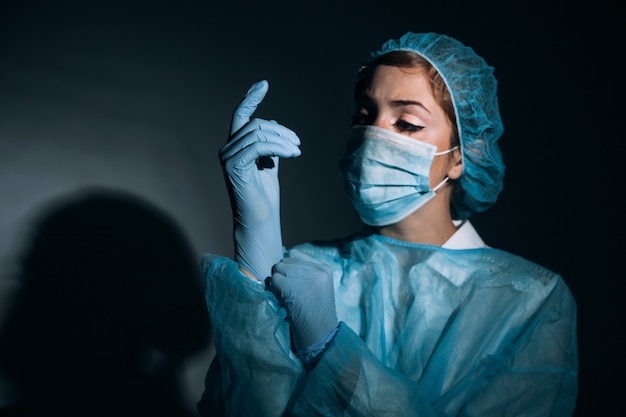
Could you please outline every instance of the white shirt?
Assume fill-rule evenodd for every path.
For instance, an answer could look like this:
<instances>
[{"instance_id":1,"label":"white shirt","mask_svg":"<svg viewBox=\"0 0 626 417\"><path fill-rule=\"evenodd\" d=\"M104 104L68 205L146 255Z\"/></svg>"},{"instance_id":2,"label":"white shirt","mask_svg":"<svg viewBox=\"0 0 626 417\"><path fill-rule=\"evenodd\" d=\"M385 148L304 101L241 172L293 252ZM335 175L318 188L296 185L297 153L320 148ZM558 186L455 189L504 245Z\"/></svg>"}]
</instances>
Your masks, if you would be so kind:
<instances>
[{"instance_id":1,"label":"white shirt","mask_svg":"<svg viewBox=\"0 0 626 417\"><path fill-rule=\"evenodd\" d=\"M456 220L452 222L457 226L457 230L442 246L443 248L460 250L461 249L487 248L488 246L483 241L475 229L468 220L460 221Z\"/></svg>"}]
</instances>

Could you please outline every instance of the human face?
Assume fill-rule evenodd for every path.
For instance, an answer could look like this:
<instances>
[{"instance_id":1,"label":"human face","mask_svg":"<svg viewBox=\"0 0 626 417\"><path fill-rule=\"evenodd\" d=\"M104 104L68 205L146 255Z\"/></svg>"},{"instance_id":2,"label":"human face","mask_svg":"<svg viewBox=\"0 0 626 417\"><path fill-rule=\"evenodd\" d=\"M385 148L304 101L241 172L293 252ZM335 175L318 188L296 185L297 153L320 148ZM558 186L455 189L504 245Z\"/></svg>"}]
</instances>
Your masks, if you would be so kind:
<instances>
[{"instance_id":1,"label":"human face","mask_svg":"<svg viewBox=\"0 0 626 417\"><path fill-rule=\"evenodd\" d=\"M385 65L380 65L375 69L369 86L360 97L356 99L356 111L353 122L353 126L364 125L372 125L398 133L416 140L419 140L437 147L437 153L451 149L452 126L443 109L437 102L431 91L428 78L423 71L413 68L403 68ZM460 174L460 166L457 173L454 169L455 165L447 155L435 157L430 172L430 188L434 187L447 176L455 180Z\"/></svg>"}]
</instances>

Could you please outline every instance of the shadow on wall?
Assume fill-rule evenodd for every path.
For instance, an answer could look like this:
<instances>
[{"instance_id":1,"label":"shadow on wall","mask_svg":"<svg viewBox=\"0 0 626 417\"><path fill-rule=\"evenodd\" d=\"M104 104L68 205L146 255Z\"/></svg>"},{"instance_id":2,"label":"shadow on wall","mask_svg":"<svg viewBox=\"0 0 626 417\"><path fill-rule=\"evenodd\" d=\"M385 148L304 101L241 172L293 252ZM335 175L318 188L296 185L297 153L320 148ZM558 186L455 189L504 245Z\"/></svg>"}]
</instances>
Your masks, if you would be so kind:
<instances>
[{"instance_id":1,"label":"shadow on wall","mask_svg":"<svg viewBox=\"0 0 626 417\"><path fill-rule=\"evenodd\" d=\"M51 204L36 226L23 254L20 285L0 337L0 366L16 387L16 402L1 415L32 416L36 415L91 416L191 416L180 397L179 376L183 360L207 346L210 340L208 317L205 306L198 262L178 225L164 213L148 203L126 193L96 189L83 191Z\"/></svg>"}]
</instances>

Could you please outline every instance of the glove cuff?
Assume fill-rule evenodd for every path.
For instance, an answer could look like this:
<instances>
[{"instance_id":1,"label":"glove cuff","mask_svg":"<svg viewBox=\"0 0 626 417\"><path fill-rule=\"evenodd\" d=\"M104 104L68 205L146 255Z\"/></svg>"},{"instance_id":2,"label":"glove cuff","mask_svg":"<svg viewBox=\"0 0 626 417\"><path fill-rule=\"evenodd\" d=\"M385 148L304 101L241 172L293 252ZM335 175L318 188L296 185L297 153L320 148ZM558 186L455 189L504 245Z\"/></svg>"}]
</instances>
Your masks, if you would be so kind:
<instances>
[{"instance_id":1,"label":"glove cuff","mask_svg":"<svg viewBox=\"0 0 626 417\"><path fill-rule=\"evenodd\" d=\"M335 328L328 333L328 334L318 341L310 345L305 348L301 349L296 352L297 355L303 364L309 368L312 368L318 361L321 357L324 351L329 347L337 332L339 328L339 323Z\"/></svg>"}]
</instances>

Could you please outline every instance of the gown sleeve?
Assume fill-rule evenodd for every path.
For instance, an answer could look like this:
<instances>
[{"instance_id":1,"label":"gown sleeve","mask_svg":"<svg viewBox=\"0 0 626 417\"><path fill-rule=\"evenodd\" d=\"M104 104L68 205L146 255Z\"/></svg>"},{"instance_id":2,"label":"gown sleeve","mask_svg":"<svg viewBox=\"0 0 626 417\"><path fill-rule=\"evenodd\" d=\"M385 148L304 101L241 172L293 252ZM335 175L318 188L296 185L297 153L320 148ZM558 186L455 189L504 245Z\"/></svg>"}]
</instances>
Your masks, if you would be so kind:
<instances>
[{"instance_id":1,"label":"gown sleeve","mask_svg":"<svg viewBox=\"0 0 626 417\"><path fill-rule=\"evenodd\" d=\"M284 310L278 304L274 295L261 284L249 279L239 272L237 264L226 258L206 253L202 260L202 270L206 285L205 296L212 327L216 354L205 379L205 390L197 408L202 416L283 416L303 371L303 366L290 349L289 329Z\"/></svg>"}]
</instances>

